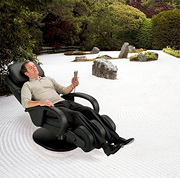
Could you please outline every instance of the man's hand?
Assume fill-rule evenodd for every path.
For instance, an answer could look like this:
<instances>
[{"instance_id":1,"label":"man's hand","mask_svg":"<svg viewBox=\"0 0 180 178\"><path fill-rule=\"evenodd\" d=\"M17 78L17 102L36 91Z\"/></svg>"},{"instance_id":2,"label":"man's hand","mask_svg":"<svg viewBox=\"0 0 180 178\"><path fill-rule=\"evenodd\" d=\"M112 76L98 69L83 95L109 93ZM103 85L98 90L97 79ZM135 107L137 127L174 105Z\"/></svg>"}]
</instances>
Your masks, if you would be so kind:
<instances>
[{"instance_id":1,"label":"man's hand","mask_svg":"<svg viewBox=\"0 0 180 178\"><path fill-rule=\"evenodd\" d=\"M43 101L39 101L39 105L42 106L47 106L51 107L55 105L50 101L48 100L41 100Z\"/></svg>"},{"instance_id":2,"label":"man's hand","mask_svg":"<svg viewBox=\"0 0 180 178\"><path fill-rule=\"evenodd\" d=\"M76 80L73 76L72 81L72 86L75 87L79 85L79 81L77 76Z\"/></svg>"},{"instance_id":3,"label":"man's hand","mask_svg":"<svg viewBox=\"0 0 180 178\"><path fill-rule=\"evenodd\" d=\"M29 106L27 107L43 106L46 106L51 107L55 105L50 101L48 100L34 101L30 100L32 101L28 101L27 105Z\"/></svg>"},{"instance_id":4,"label":"man's hand","mask_svg":"<svg viewBox=\"0 0 180 178\"><path fill-rule=\"evenodd\" d=\"M75 88L75 87L79 85L78 76L75 81L74 77L73 76L71 83L71 85L67 87L66 86L65 93L68 94Z\"/></svg>"}]
</instances>

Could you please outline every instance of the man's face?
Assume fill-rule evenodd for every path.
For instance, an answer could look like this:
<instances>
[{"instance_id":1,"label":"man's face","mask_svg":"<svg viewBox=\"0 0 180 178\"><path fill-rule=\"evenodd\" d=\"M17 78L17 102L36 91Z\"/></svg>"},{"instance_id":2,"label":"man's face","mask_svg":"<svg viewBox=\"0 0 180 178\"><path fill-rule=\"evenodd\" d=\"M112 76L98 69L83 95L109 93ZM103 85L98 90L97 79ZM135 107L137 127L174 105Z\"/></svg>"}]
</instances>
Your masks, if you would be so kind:
<instances>
[{"instance_id":1,"label":"man's face","mask_svg":"<svg viewBox=\"0 0 180 178\"><path fill-rule=\"evenodd\" d=\"M26 75L31 79L37 78L39 73L34 63L32 62L28 62L25 66L27 70L27 72L25 72L25 76Z\"/></svg>"}]
</instances>

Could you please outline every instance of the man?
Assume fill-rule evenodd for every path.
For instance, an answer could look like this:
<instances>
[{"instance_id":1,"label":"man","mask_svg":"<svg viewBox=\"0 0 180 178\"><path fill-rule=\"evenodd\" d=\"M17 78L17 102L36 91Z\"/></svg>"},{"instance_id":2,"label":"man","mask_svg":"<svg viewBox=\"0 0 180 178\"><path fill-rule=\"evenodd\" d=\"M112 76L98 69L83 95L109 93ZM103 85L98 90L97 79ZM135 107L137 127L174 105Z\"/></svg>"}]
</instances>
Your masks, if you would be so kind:
<instances>
[{"instance_id":1,"label":"man","mask_svg":"<svg viewBox=\"0 0 180 178\"><path fill-rule=\"evenodd\" d=\"M74 88L79 85L78 77L77 79L72 78L71 84L69 86L65 87L59 84L53 79L49 77L40 77L37 69L34 63L30 61L27 61L22 65L21 72L29 78L29 81L24 83L21 92L21 101L22 105L26 108L37 106L47 106L51 107L54 106L60 109L65 115L70 125L71 124L80 125L84 125L90 131L93 136L95 140L95 148L103 148L104 152L108 156L117 152L121 148L125 145L133 142L135 138L131 138L127 140L118 136L118 135L115 131L111 129L111 127L104 122L103 119L97 112L90 108L68 100L64 100L59 94L67 94L71 92ZM106 138L103 138L101 134L96 130L96 127L89 121L93 119L97 120L104 128L106 132Z\"/></svg>"}]
</instances>

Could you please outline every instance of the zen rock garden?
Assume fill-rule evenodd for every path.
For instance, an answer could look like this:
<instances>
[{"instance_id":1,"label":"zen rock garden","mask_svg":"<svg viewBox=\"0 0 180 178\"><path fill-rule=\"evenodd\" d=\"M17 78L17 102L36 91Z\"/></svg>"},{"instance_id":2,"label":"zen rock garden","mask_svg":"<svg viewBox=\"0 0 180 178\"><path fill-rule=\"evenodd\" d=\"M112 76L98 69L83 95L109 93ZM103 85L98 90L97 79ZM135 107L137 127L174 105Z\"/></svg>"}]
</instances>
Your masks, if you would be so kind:
<instances>
[{"instance_id":1,"label":"zen rock garden","mask_svg":"<svg viewBox=\"0 0 180 178\"><path fill-rule=\"evenodd\" d=\"M76 56L75 59L76 63L77 62L94 61L92 67L92 75L102 78L111 79L116 79L117 75L118 68L112 64L109 60L113 59L111 57L106 55L99 57L96 58L92 60L88 60L86 56L82 56L82 55L80 56ZM130 61L139 62L143 62L154 61L158 59L158 53L152 52L147 52L142 49L139 51L143 51L133 55L129 58ZM122 47L119 55L118 58L114 58L117 59L124 59L128 58L128 54L129 52L134 53L136 52L136 48L128 43L124 43ZM95 47L91 50L90 54L98 54L100 51L101 50L96 47Z\"/></svg>"}]
</instances>

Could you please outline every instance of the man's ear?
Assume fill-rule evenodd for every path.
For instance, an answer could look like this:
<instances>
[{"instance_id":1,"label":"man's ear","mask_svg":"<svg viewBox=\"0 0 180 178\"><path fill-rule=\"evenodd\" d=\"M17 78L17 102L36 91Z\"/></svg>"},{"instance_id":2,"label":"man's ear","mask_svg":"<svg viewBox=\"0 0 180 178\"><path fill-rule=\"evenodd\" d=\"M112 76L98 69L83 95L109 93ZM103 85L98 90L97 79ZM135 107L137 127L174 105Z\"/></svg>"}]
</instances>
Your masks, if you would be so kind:
<instances>
[{"instance_id":1,"label":"man's ear","mask_svg":"<svg viewBox=\"0 0 180 178\"><path fill-rule=\"evenodd\" d=\"M28 72L25 72L24 75L28 76Z\"/></svg>"}]
</instances>

